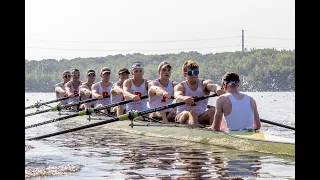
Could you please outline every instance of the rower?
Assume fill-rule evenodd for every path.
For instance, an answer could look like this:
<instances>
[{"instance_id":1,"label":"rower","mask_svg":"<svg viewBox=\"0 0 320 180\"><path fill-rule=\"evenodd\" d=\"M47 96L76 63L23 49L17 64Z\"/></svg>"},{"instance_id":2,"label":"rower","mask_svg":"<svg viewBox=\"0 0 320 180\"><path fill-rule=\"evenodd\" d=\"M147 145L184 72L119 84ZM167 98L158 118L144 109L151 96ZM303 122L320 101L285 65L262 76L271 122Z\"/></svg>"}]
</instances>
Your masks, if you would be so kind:
<instances>
[{"instance_id":1,"label":"rower","mask_svg":"<svg viewBox=\"0 0 320 180\"><path fill-rule=\"evenodd\" d=\"M208 129L219 130L233 130L237 131L242 130L250 130L255 129L257 130L261 128L261 124L258 111L257 109L257 105L254 99L250 96L239 92L238 89L240 85L240 79L237 73L231 72L227 72L222 78L222 82L223 86L227 93L222 95L217 98L216 105L216 109L214 117L214 121ZM221 122L223 122L223 115L227 123L227 127L221 126Z\"/></svg>"},{"instance_id":2,"label":"rower","mask_svg":"<svg viewBox=\"0 0 320 180\"><path fill-rule=\"evenodd\" d=\"M123 68L118 71L119 79L116 83L113 84L111 91L111 102L112 104L122 101L126 100L125 99L123 93L123 82L128 79L129 79L130 72L129 71L127 68ZM115 116L118 116L123 114L126 113L126 105L119 105L121 106L116 106L112 108L112 112L114 112Z\"/></svg>"},{"instance_id":3,"label":"rower","mask_svg":"<svg viewBox=\"0 0 320 180\"><path fill-rule=\"evenodd\" d=\"M183 63L182 70L183 76L187 79L179 84L174 88L174 96L177 102L185 102L185 104L177 107L177 116L175 117L175 121L184 124L208 124L206 125L212 124L215 110L211 109L206 110L208 99L199 101L194 103L194 98L209 95L211 91L219 95L224 94L224 90L217 84L214 84L212 80L204 80L198 78L199 71L199 67L197 63L192 60L188 60Z\"/></svg>"},{"instance_id":4,"label":"rower","mask_svg":"<svg viewBox=\"0 0 320 180\"><path fill-rule=\"evenodd\" d=\"M68 70L62 72L62 76L63 82L59 83L56 84L55 87L56 98L59 99L65 97L67 97L66 88L65 90L65 85L69 80L70 82L71 74L70 76L70 71L66 71ZM68 103L69 101L69 99L64 100L60 101L59 102L60 105L64 105Z\"/></svg>"},{"instance_id":5,"label":"rower","mask_svg":"<svg viewBox=\"0 0 320 180\"><path fill-rule=\"evenodd\" d=\"M72 80L66 83L65 86L66 92L68 97L70 97L70 102L68 103L79 102L80 100L79 96L77 97L74 96L78 94L79 94L79 88L82 83L80 80L80 71L77 69L73 69L71 73L71 76ZM71 107L72 110L78 110L78 105L76 105Z\"/></svg>"},{"instance_id":6,"label":"rower","mask_svg":"<svg viewBox=\"0 0 320 180\"><path fill-rule=\"evenodd\" d=\"M92 95L91 88L95 81L95 74L96 74L94 70L92 69L88 69L86 72L86 76L87 82L82 83L80 87L80 97L81 101L89 99L93 98L92 97ZM85 103L80 105L80 109L85 110L83 109L94 108L96 101L92 101L92 102Z\"/></svg>"},{"instance_id":7,"label":"rower","mask_svg":"<svg viewBox=\"0 0 320 180\"><path fill-rule=\"evenodd\" d=\"M140 99L141 96L147 96L148 94L148 80L143 78L144 72L144 67L142 62L134 62L131 69L131 73L133 77L128 79L124 81L123 86L123 93L126 100L132 99L135 102L133 102L126 104L126 108L127 112L132 111L143 111L148 109L147 105L148 99Z\"/></svg>"},{"instance_id":8,"label":"rower","mask_svg":"<svg viewBox=\"0 0 320 180\"><path fill-rule=\"evenodd\" d=\"M149 104L150 108L153 108L170 104L174 101L171 99L171 95L172 97L174 93L174 87L179 83L174 81L170 80L172 66L166 61L164 61L159 64L158 69L159 78L154 80L155 81L151 81L150 86L148 93L149 99ZM176 108L169 108L171 109L166 109L161 111L150 113L149 116L151 118L161 118L163 123L164 122L174 122L174 118L176 114Z\"/></svg>"},{"instance_id":9,"label":"rower","mask_svg":"<svg viewBox=\"0 0 320 180\"><path fill-rule=\"evenodd\" d=\"M97 98L98 100L96 103L96 108L98 107L105 106L111 104L110 96L109 98L104 98L104 96L107 96L111 94L111 88L113 84L114 83L110 81L111 70L107 67L103 67L100 71L100 75L101 81L96 83L92 85L92 96L93 98ZM110 113L110 109L106 108L106 109L101 110L102 113Z\"/></svg>"}]
</instances>

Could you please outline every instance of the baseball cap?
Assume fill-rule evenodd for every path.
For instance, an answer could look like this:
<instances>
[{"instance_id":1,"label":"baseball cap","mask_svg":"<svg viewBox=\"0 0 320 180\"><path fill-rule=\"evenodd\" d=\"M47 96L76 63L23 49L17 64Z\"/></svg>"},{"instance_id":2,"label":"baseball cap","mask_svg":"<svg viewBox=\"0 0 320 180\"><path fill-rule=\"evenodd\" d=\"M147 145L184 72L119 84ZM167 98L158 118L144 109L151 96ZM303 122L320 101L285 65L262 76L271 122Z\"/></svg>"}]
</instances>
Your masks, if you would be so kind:
<instances>
[{"instance_id":1,"label":"baseball cap","mask_svg":"<svg viewBox=\"0 0 320 180\"><path fill-rule=\"evenodd\" d=\"M167 67L165 66L170 66L171 69L173 67L166 61L164 61L160 63L158 67L158 71L159 73L162 69L163 68Z\"/></svg>"},{"instance_id":2,"label":"baseball cap","mask_svg":"<svg viewBox=\"0 0 320 180\"><path fill-rule=\"evenodd\" d=\"M86 72L87 76L88 75L92 73L94 73L96 72L92 69L88 69Z\"/></svg>"},{"instance_id":3,"label":"baseball cap","mask_svg":"<svg viewBox=\"0 0 320 180\"><path fill-rule=\"evenodd\" d=\"M143 69L144 67L144 66L142 62L134 62L132 65L132 70L136 69L140 69L138 68Z\"/></svg>"},{"instance_id":4,"label":"baseball cap","mask_svg":"<svg viewBox=\"0 0 320 180\"><path fill-rule=\"evenodd\" d=\"M100 74L105 74L103 73L107 72L111 73L110 69L107 67L103 67L100 72Z\"/></svg>"},{"instance_id":5,"label":"baseball cap","mask_svg":"<svg viewBox=\"0 0 320 180\"><path fill-rule=\"evenodd\" d=\"M121 69L120 69L118 73L119 75L123 73L125 73L130 74L129 70L127 68L123 68Z\"/></svg>"}]
</instances>

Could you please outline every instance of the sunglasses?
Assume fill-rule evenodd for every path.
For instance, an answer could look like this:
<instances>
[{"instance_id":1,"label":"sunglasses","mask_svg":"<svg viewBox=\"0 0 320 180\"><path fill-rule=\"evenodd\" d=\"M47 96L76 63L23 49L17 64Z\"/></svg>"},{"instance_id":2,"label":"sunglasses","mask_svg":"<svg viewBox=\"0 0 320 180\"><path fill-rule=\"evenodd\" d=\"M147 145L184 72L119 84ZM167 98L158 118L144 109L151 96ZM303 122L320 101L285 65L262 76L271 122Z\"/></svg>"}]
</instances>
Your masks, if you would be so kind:
<instances>
[{"instance_id":1,"label":"sunglasses","mask_svg":"<svg viewBox=\"0 0 320 180\"><path fill-rule=\"evenodd\" d=\"M225 79L224 84L226 86L238 86L240 82L238 81L226 81Z\"/></svg>"},{"instance_id":2,"label":"sunglasses","mask_svg":"<svg viewBox=\"0 0 320 180\"><path fill-rule=\"evenodd\" d=\"M190 70L192 71L185 72L188 76L192 76L193 75L197 76L199 74L199 70Z\"/></svg>"},{"instance_id":3,"label":"sunglasses","mask_svg":"<svg viewBox=\"0 0 320 180\"><path fill-rule=\"evenodd\" d=\"M73 76L77 77L81 76L78 74L73 74Z\"/></svg>"},{"instance_id":4,"label":"sunglasses","mask_svg":"<svg viewBox=\"0 0 320 180\"><path fill-rule=\"evenodd\" d=\"M94 77L95 75L95 73L91 73L87 75L90 77Z\"/></svg>"},{"instance_id":5,"label":"sunglasses","mask_svg":"<svg viewBox=\"0 0 320 180\"><path fill-rule=\"evenodd\" d=\"M72 76L70 75L65 75L62 77L66 78L70 78Z\"/></svg>"}]
</instances>

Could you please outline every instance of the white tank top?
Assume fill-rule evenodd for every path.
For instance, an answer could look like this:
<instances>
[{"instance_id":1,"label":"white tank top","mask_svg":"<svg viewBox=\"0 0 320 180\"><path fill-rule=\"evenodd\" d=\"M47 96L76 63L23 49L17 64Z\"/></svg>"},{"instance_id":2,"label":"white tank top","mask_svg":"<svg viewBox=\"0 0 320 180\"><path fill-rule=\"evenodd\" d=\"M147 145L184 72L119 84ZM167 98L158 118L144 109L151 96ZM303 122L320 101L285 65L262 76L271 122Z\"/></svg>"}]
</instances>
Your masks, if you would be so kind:
<instances>
[{"instance_id":1,"label":"white tank top","mask_svg":"<svg viewBox=\"0 0 320 180\"><path fill-rule=\"evenodd\" d=\"M79 94L79 90L80 84L77 89L74 88L73 83L70 82L71 86L70 85L71 89L71 92L75 95ZM78 96L73 98L68 98L71 100L69 101L79 102L80 101L80 97ZM80 83L81 85L81 80Z\"/></svg>"},{"instance_id":2,"label":"white tank top","mask_svg":"<svg viewBox=\"0 0 320 180\"><path fill-rule=\"evenodd\" d=\"M140 111L147 110L148 108L147 106L148 98L144 99L143 99L137 102L131 102L127 104L126 105L126 110L136 110ZM147 90L145 84L146 84L146 80L144 80L140 87L135 86L131 79L130 78L131 84L131 91L134 92L132 93L140 96L146 96L148 95Z\"/></svg>"},{"instance_id":3,"label":"white tank top","mask_svg":"<svg viewBox=\"0 0 320 180\"><path fill-rule=\"evenodd\" d=\"M56 92L56 98L58 99L66 97L65 95L60 93ZM61 87L64 91L65 89L63 82L59 83L58 83L54 86L57 87ZM64 100L60 101L60 104L63 105L68 104L69 103L69 99Z\"/></svg>"},{"instance_id":4,"label":"white tank top","mask_svg":"<svg viewBox=\"0 0 320 180\"><path fill-rule=\"evenodd\" d=\"M84 95L82 96L81 96L80 100L83 101L88 99L92 99L92 95L91 94L89 98L88 98ZM97 101L92 101L87 104L92 108L95 106L96 102ZM86 86L91 92L91 87L88 86L86 82L82 84L82 85Z\"/></svg>"},{"instance_id":5,"label":"white tank top","mask_svg":"<svg viewBox=\"0 0 320 180\"><path fill-rule=\"evenodd\" d=\"M206 110L206 106L207 106L208 99L204 99L206 100L202 100L195 103L196 105L191 106L185 104L177 107L177 114L178 114L185 110L194 110L196 111L198 116L202 115ZM202 85L203 81L204 80L200 79L198 81L198 86L196 90L194 91L191 90L187 84L186 81L183 81L182 83L185 88L185 96L190 96L195 97L193 98L205 96L205 93L203 92Z\"/></svg>"},{"instance_id":6,"label":"white tank top","mask_svg":"<svg viewBox=\"0 0 320 180\"><path fill-rule=\"evenodd\" d=\"M122 101L126 100L125 99L123 95L124 94L118 94L114 96L111 94L111 102L112 104ZM120 106L123 108L121 109L126 109L126 105L124 104Z\"/></svg>"},{"instance_id":7,"label":"white tank top","mask_svg":"<svg viewBox=\"0 0 320 180\"><path fill-rule=\"evenodd\" d=\"M169 99L169 100L162 96L154 95L151 99L149 96L149 104L150 108L156 108L154 107L164 106L168 104L171 104L173 101L173 99ZM163 87L160 83L158 79L154 80L159 84L159 86L163 88L164 90L168 92L172 95L173 95L174 91L173 87L172 82L173 81L169 80L168 87ZM168 112L169 112L173 109L171 108L170 109L166 109L163 111Z\"/></svg>"},{"instance_id":8,"label":"white tank top","mask_svg":"<svg viewBox=\"0 0 320 180\"><path fill-rule=\"evenodd\" d=\"M107 96L111 94L111 90L113 83L114 82L110 82L109 86L105 88L103 86L102 88L101 82L102 81L98 82L99 88L99 94L103 96ZM109 98L101 99L103 100L98 100L96 103L96 105L100 104L104 105L108 105L112 103L111 102L110 96Z\"/></svg>"},{"instance_id":9,"label":"white tank top","mask_svg":"<svg viewBox=\"0 0 320 180\"><path fill-rule=\"evenodd\" d=\"M237 100L232 94L228 93L224 95L224 96L228 97L231 102L232 106L232 108L231 113L227 116L225 116L226 122L227 122L227 126L229 130L236 130L253 129L254 117L254 113L250 104L250 98L248 95L244 95L243 99L241 100Z\"/></svg>"}]
</instances>

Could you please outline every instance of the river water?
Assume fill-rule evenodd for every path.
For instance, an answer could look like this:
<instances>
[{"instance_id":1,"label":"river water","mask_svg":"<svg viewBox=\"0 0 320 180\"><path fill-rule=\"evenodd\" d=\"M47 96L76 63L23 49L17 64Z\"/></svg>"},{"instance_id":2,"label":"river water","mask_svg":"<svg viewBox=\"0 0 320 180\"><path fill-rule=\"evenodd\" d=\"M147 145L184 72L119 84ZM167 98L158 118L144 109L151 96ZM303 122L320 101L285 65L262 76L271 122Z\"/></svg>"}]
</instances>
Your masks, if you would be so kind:
<instances>
[{"instance_id":1,"label":"river water","mask_svg":"<svg viewBox=\"0 0 320 180\"><path fill-rule=\"evenodd\" d=\"M246 152L215 146L169 139L150 137L103 129L99 127L96 127L60 135L36 141L25 141L25 179L41 179L46 180L57 179L68 180L75 179L79 180L98 179L209 179L295 179L295 157L251 152ZM261 118L290 126L295 126L295 92L247 92L256 100ZM25 130L25 137L28 138L63 130L74 127L65 120ZM295 139L295 131L284 128L262 123L261 132ZM47 101L55 99L55 93L25 93L25 105L29 106L39 101ZM49 120L60 116L56 111L25 117L25 126ZM216 99L210 98L209 104L214 105ZM26 113L34 112L35 110L26 110ZM53 102L50 106L57 105Z\"/></svg>"}]
</instances>

